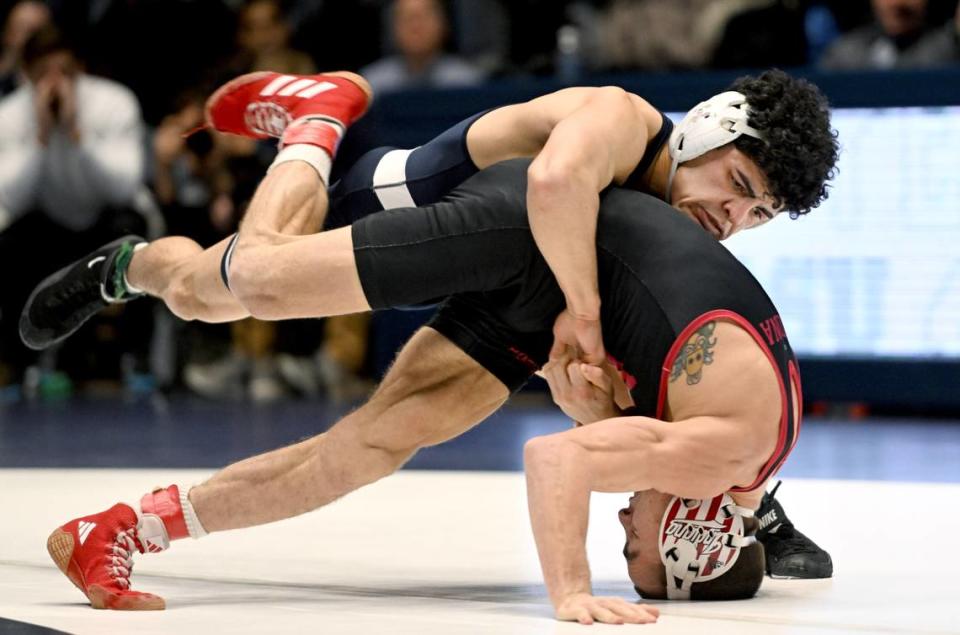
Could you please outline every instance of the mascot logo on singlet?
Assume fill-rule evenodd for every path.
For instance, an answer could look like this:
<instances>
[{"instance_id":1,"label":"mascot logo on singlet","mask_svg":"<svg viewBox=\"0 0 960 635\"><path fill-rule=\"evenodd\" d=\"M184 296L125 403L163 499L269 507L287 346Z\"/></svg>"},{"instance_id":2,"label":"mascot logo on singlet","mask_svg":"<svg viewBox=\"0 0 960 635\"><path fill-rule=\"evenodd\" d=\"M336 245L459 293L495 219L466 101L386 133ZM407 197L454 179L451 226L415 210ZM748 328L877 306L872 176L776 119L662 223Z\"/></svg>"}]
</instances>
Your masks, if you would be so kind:
<instances>
[{"instance_id":1,"label":"mascot logo on singlet","mask_svg":"<svg viewBox=\"0 0 960 635\"><path fill-rule=\"evenodd\" d=\"M703 367L712 363L714 358L713 348L718 340L712 336L716 327L716 323L712 321L702 326L685 342L673 363L670 376L671 383L685 373L687 385L698 384L702 377Z\"/></svg>"}]
</instances>

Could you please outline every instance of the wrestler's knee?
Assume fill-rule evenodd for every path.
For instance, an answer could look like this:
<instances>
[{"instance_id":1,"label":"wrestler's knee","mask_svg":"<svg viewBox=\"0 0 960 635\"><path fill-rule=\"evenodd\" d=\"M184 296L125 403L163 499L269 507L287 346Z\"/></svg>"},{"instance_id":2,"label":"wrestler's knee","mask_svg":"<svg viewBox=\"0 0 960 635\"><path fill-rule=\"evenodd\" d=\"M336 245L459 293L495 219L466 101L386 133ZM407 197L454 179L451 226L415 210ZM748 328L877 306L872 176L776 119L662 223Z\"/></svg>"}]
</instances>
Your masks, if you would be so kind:
<instances>
[{"instance_id":1,"label":"wrestler's knee","mask_svg":"<svg viewBox=\"0 0 960 635\"><path fill-rule=\"evenodd\" d=\"M203 310L204 304L198 296L198 291L195 283L195 279L192 271L184 269L175 273L166 288L163 299L170 311L179 318L185 320L194 320L203 317Z\"/></svg>"},{"instance_id":2,"label":"wrestler's knee","mask_svg":"<svg viewBox=\"0 0 960 635\"><path fill-rule=\"evenodd\" d=\"M281 297L277 292L274 278L275 270L265 257L265 252L270 246L250 245L237 247L229 264L229 274L230 290L237 301L255 318L263 320L281 319L285 317L280 310Z\"/></svg>"}]
</instances>

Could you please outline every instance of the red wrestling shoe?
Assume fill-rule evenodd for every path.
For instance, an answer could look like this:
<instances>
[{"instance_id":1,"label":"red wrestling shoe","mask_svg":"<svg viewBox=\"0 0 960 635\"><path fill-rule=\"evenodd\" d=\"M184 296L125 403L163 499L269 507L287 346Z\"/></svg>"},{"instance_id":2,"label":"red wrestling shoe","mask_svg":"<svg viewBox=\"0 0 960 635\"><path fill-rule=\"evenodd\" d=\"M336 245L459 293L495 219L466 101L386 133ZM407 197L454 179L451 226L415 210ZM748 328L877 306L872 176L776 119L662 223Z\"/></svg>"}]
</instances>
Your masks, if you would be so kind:
<instances>
[{"instance_id":1,"label":"red wrestling shoe","mask_svg":"<svg viewBox=\"0 0 960 635\"><path fill-rule=\"evenodd\" d=\"M145 548L138 535L138 516L130 506L120 503L103 512L70 521L53 532L47 540L48 552L61 571L87 596L93 608L123 610L160 610L165 608L165 600L158 596L131 590L129 580L133 564L132 556L135 551L143 553ZM159 551L167 546L150 543L149 551Z\"/></svg>"},{"instance_id":2,"label":"red wrestling shoe","mask_svg":"<svg viewBox=\"0 0 960 635\"><path fill-rule=\"evenodd\" d=\"M365 113L373 97L372 89L360 75L344 71L307 76L289 75L272 72L254 72L235 78L218 89L206 102L205 117L207 125L218 131L259 139L274 137L281 138L282 145L305 143L322 147L333 155L338 141L348 127Z\"/></svg>"}]
</instances>

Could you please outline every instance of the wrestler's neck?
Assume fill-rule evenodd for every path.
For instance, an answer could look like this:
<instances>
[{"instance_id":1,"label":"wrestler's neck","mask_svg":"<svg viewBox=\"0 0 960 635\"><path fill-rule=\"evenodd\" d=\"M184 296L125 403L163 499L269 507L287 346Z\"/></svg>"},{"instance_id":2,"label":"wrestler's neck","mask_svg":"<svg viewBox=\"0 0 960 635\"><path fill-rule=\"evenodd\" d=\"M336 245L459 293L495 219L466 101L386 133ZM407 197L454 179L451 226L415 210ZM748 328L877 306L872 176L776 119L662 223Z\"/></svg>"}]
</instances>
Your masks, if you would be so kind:
<instances>
[{"instance_id":1,"label":"wrestler's neck","mask_svg":"<svg viewBox=\"0 0 960 635\"><path fill-rule=\"evenodd\" d=\"M658 152L656 157L644 175L641 182L647 192L663 200L667 200L667 190L671 165L671 159L668 147L665 143Z\"/></svg>"},{"instance_id":2,"label":"wrestler's neck","mask_svg":"<svg viewBox=\"0 0 960 635\"><path fill-rule=\"evenodd\" d=\"M744 507L755 511L759 508L765 489L765 483L764 485L748 492L731 491L727 492L738 506Z\"/></svg>"}]
</instances>

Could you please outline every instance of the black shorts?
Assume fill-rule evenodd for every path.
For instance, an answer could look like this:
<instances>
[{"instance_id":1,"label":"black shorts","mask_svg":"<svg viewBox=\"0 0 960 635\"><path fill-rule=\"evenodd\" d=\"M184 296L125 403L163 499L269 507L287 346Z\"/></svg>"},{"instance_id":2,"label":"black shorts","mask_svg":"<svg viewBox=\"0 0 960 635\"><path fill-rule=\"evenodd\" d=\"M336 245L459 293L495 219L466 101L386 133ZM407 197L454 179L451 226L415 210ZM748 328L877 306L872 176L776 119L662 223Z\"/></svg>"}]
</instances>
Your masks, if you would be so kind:
<instances>
[{"instance_id":1,"label":"black shorts","mask_svg":"<svg viewBox=\"0 0 960 635\"><path fill-rule=\"evenodd\" d=\"M446 298L429 325L452 341L513 391L517 391L548 358L554 320L565 305L562 293L531 237L525 206L526 159L496 165L472 177L442 201L425 207L389 210L363 218L352 226L356 263L366 298L373 309L422 304L440 297Z\"/></svg>"}]
</instances>

